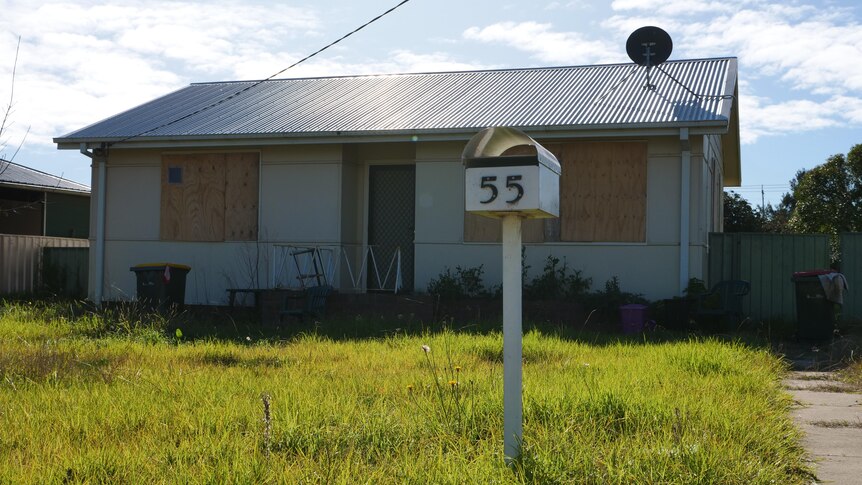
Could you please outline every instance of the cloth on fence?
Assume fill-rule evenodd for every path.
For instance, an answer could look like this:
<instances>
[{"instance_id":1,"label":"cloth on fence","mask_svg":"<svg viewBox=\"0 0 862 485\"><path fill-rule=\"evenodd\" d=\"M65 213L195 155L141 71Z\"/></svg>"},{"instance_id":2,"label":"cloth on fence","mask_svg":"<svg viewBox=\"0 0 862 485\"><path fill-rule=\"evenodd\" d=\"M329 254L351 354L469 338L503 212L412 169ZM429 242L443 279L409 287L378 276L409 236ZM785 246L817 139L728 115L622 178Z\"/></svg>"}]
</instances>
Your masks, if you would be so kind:
<instances>
[{"instance_id":1,"label":"cloth on fence","mask_svg":"<svg viewBox=\"0 0 862 485\"><path fill-rule=\"evenodd\" d=\"M827 273L818 276L822 287L826 296L827 300L843 305L843 296L844 290L848 289L848 285L846 279L842 273Z\"/></svg>"}]
</instances>

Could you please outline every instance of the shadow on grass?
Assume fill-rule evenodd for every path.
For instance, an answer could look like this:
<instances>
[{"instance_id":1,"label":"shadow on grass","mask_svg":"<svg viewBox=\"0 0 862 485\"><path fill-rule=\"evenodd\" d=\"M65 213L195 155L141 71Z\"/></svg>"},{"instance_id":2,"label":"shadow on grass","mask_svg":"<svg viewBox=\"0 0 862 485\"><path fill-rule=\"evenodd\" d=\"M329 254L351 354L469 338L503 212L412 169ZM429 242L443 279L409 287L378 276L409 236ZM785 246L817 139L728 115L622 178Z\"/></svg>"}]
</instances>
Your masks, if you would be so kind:
<instances>
[{"instance_id":1,"label":"shadow on grass","mask_svg":"<svg viewBox=\"0 0 862 485\"><path fill-rule=\"evenodd\" d=\"M395 336L419 336L438 333L445 330L478 335L485 335L503 332L501 319L462 321L450 319L439 321L424 321L413 317L393 318L335 315L320 319L287 317L279 323L266 325L261 323L259 314L252 309L205 306L188 306L183 310L158 313L137 302L108 302L101 310L84 301L52 298L32 299L20 298L0 301L0 311L16 311L35 320L69 322L76 333L91 337L114 335L148 339L164 339L169 341L222 340L244 344L262 340L285 341L312 334L335 341L353 341L385 338ZM671 330L660 327L638 334L622 334L619 324L587 319L584 323L563 324L548 322L524 321L524 333L534 331L563 339L601 346L623 343L633 345L649 345L708 338L740 344L755 348L766 348L783 357L796 369L836 370L858 361L862 350L862 325L841 325L832 341L820 342L800 341L795 338L795 325L791 322L778 321L756 322L748 320L732 327L720 322L693 323L686 330Z\"/></svg>"}]
</instances>

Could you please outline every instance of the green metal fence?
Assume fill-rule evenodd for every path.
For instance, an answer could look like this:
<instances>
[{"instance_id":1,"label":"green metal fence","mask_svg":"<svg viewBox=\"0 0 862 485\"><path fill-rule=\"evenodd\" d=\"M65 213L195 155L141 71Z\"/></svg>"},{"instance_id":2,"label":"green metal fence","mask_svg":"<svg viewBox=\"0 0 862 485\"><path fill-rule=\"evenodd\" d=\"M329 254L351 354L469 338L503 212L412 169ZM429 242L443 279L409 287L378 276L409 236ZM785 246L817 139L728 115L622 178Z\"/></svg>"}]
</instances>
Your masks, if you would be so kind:
<instances>
[{"instance_id":1,"label":"green metal fence","mask_svg":"<svg viewBox=\"0 0 862 485\"><path fill-rule=\"evenodd\" d=\"M841 250L842 254L841 269L848 282L848 290L844 297L844 304L842 310L842 320L848 319L851 320L862 321L862 233L850 233L841 235Z\"/></svg>"},{"instance_id":2,"label":"green metal fence","mask_svg":"<svg viewBox=\"0 0 862 485\"><path fill-rule=\"evenodd\" d=\"M756 319L795 319L795 306L794 285L790 278L793 272L815 269L824 269L830 266L828 235L745 233L711 233L709 237L709 257L708 282L711 286L722 280L739 279L751 282L751 292L744 302L744 313ZM862 237L856 244L862 245Z\"/></svg>"}]
</instances>

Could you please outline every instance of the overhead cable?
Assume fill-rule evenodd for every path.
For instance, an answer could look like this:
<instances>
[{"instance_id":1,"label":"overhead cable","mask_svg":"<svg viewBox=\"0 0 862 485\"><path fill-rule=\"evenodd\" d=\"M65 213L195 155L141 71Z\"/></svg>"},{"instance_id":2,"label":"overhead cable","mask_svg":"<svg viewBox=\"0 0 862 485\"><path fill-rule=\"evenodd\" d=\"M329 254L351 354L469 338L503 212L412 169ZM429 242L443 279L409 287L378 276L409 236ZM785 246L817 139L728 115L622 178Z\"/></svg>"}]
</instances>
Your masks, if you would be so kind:
<instances>
[{"instance_id":1,"label":"overhead cable","mask_svg":"<svg viewBox=\"0 0 862 485\"><path fill-rule=\"evenodd\" d=\"M145 135L187 119L200 113L220 105L268 81L301 64L358 32L392 12L410 1L411 0L402 0L397 4L351 31L312 53L306 56L283 69L262 80L257 81L219 100L180 117L147 130L111 143L109 145L120 143Z\"/></svg>"}]
</instances>

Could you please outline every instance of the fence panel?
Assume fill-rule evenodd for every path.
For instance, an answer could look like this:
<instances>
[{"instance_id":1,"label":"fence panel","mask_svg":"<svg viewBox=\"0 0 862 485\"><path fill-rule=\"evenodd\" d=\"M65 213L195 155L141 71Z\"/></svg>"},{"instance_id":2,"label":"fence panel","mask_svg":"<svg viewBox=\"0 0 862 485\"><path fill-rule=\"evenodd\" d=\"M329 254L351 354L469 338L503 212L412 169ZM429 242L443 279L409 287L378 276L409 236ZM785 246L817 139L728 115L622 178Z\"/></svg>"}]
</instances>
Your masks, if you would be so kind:
<instances>
[{"instance_id":1,"label":"fence panel","mask_svg":"<svg viewBox=\"0 0 862 485\"><path fill-rule=\"evenodd\" d=\"M744 312L753 318L760 319L781 318L791 320L795 318L794 286L791 280L791 273L808 269L829 268L829 239L827 235L750 233L711 233L710 237L709 268L709 286L726 279L739 279L751 282L751 292L744 302Z\"/></svg>"},{"instance_id":2,"label":"fence panel","mask_svg":"<svg viewBox=\"0 0 862 485\"><path fill-rule=\"evenodd\" d=\"M43 248L50 247L89 247L89 241L85 239L13 235L0 234L0 294L31 293L37 288L39 282Z\"/></svg>"},{"instance_id":3,"label":"fence panel","mask_svg":"<svg viewBox=\"0 0 862 485\"><path fill-rule=\"evenodd\" d=\"M62 296L76 298L85 298L87 294L89 251L88 247L45 247L42 251L41 284L49 292Z\"/></svg>"},{"instance_id":4,"label":"fence panel","mask_svg":"<svg viewBox=\"0 0 862 485\"><path fill-rule=\"evenodd\" d=\"M841 269L847 280L848 284L848 290L844 297L844 304L842 310L842 319L848 319L857 321L862 320L862 233L849 233L841 235L841 250L842 254Z\"/></svg>"}]
</instances>

